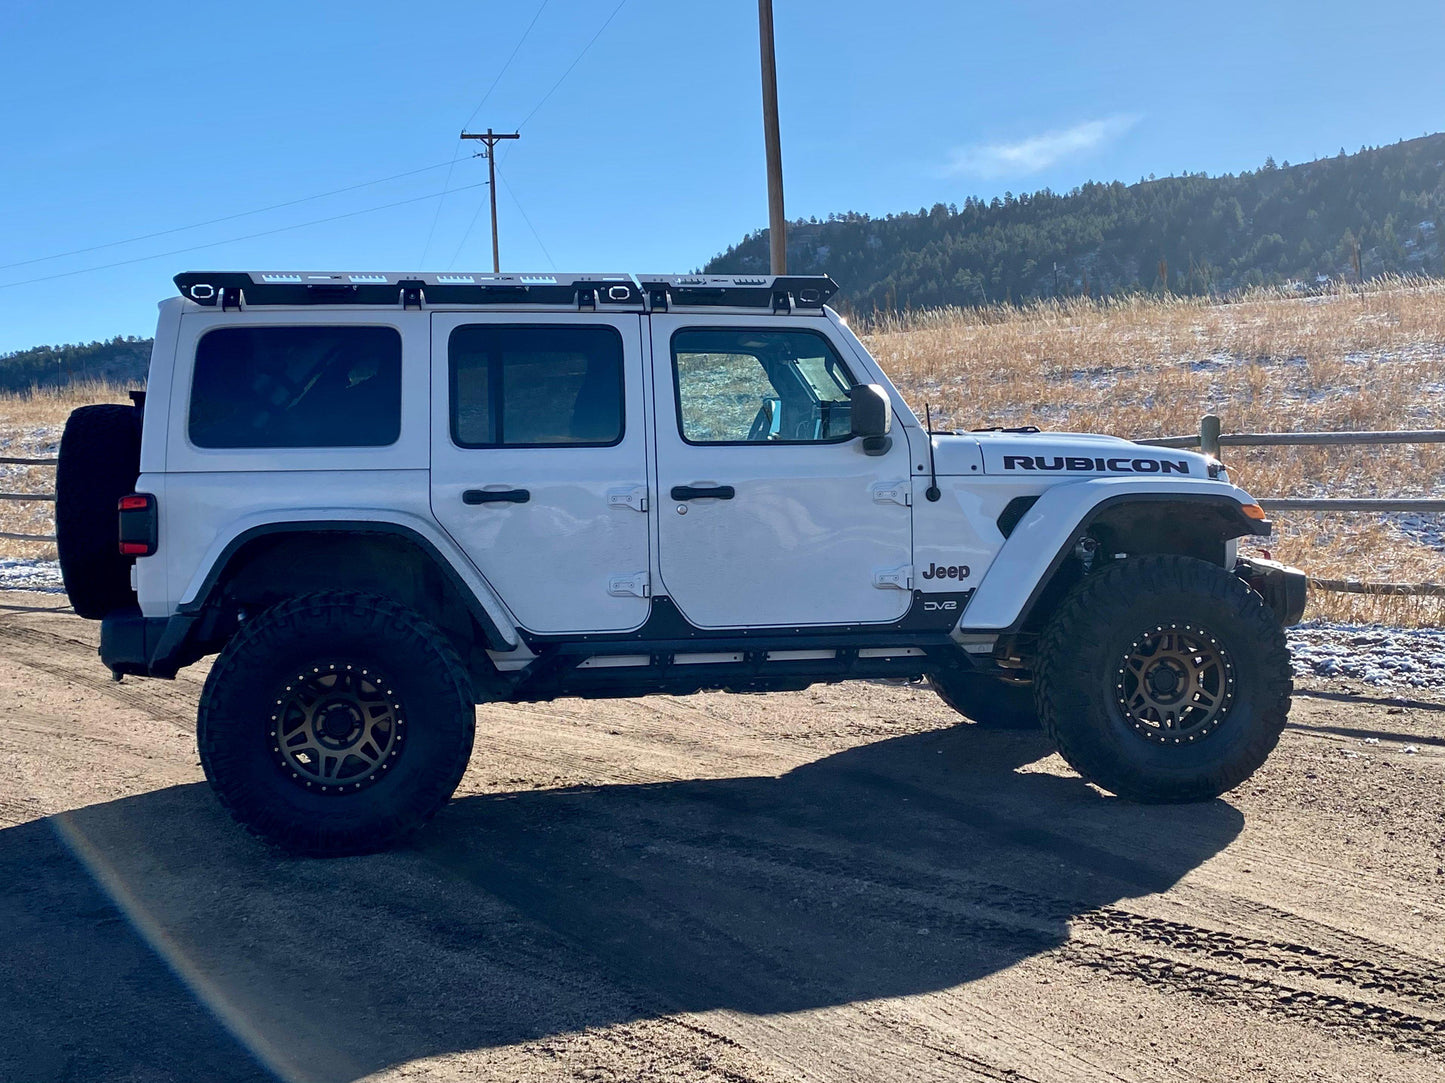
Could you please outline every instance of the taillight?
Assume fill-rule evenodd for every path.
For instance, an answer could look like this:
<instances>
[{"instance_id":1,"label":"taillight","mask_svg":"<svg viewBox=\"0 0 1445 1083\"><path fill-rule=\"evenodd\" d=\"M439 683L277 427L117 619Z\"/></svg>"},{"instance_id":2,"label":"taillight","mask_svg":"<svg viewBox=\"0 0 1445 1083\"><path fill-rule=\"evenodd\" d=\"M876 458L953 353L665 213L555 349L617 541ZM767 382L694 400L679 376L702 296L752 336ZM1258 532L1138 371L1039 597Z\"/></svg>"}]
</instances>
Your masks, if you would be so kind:
<instances>
[{"instance_id":1,"label":"taillight","mask_svg":"<svg viewBox=\"0 0 1445 1083\"><path fill-rule=\"evenodd\" d=\"M156 552L158 545L158 519L156 499L152 494L137 493L121 497L118 503L119 523L119 553L125 556L149 556Z\"/></svg>"}]
</instances>

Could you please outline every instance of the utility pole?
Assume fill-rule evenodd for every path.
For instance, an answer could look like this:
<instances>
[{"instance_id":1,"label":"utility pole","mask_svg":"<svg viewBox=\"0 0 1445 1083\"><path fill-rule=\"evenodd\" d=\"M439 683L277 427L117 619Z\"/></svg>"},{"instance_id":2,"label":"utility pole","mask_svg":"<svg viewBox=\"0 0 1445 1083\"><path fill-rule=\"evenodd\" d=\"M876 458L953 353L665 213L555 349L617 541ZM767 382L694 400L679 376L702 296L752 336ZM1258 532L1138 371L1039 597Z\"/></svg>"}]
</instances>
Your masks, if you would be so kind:
<instances>
[{"instance_id":1,"label":"utility pole","mask_svg":"<svg viewBox=\"0 0 1445 1083\"><path fill-rule=\"evenodd\" d=\"M759 19L764 129L765 136L770 230L770 266L772 274L787 274L786 233L778 110L772 0L759 0Z\"/></svg>"},{"instance_id":2,"label":"utility pole","mask_svg":"<svg viewBox=\"0 0 1445 1083\"><path fill-rule=\"evenodd\" d=\"M469 134L463 131L460 136L461 139L472 139L481 141L487 146L486 155L489 166L489 189L491 213L491 225L494 274L500 271L496 200L495 149L497 141L519 138L519 133L504 134L494 133L490 127L485 133Z\"/></svg>"}]
</instances>

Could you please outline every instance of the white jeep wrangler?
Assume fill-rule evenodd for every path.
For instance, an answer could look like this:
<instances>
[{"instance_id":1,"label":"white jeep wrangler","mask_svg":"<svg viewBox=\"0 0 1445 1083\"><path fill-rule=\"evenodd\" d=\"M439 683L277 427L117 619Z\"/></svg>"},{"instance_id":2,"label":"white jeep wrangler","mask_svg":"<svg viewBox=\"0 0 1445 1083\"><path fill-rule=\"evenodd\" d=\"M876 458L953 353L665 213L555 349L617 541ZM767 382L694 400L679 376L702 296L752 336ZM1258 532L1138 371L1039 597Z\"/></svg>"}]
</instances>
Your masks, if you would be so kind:
<instances>
[{"instance_id":1,"label":"white jeep wrangler","mask_svg":"<svg viewBox=\"0 0 1445 1083\"><path fill-rule=\"evenodd\" d=\"M60 450L57 515L61 569L76 612L102 622L100 657L113 673L163 677L218 651L198 710L200 760L223 805L248 829L295 852L352 853L385 848L427 821L455 790L472 752L476 703L719 689L768 692L854 678L926 678L959 713L985 725L1040 725L1085 778L1136 801L1189 801L1216 796L1241 782L1264 761L1284 726L1292 685L1283 628L1302 616L1306 579L1292 568L1236 558L1237 538L1270 533L1262 511L1213 458L1105 437L1020 430L929 433L828 301L837 287L826 277L265 273L187 273L175 277L181 296L162 302L146 391L131 405L86 407L70 416Z\"/></svg>"}]
</instances>

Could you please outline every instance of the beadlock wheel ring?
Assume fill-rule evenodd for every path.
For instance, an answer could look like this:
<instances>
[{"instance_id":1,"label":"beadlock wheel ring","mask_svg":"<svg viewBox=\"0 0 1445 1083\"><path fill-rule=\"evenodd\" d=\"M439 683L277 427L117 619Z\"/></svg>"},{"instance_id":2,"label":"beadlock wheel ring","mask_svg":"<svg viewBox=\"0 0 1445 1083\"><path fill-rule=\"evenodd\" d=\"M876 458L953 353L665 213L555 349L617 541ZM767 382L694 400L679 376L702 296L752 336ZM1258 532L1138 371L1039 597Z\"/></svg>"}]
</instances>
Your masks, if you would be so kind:
<instances>
[{"instance_id":1,"label":"beadlock wheel ring","mask_svg":"<svg viewBox=\"0 0 1445 1083\"><path fill-rule=\"evenodd\" d=\"M375 667L340 661L326 661L296 671L274 695L269 725L269 743L273 759L288 778L309 791L331 794L351 794L377 782L389 772L404 747L405 725L402 706L389 679Z\"/></svg>"},{"instance_id":2,"label":"beadlock wheel ring","mask_svg":"<svg viewBox=\"0 0 1445 1083\"><path fill-rule=\"evenodd\" d=\"M1127 648L1114 676L1116 702L1125 721L1136 734L1149 741L1167 745L1186 745L1202 740L1217 729L1227 717L1234 698L1236 681L1233 661L1218 639L1206 630L1189 624L1159 624L1139 636Z\"/></svg>"}]
</instances>

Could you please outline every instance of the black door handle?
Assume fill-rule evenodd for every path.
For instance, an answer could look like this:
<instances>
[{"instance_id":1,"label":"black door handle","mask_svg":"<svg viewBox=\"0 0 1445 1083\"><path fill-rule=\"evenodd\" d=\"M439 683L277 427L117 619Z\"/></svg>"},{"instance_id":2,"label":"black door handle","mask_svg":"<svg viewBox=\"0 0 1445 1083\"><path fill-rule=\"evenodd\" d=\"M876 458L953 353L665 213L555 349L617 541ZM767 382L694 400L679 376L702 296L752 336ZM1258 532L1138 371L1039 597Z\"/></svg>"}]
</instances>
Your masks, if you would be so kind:
<instances>
[{"instance_id":1,"label":"black door handle","mask_svg":"<svg viewBox=\"0 0 1445 1083\"><path fill-rule=\"evenodd\" d=\"M672 487L671 492L672 499L681 501L707 498L722 499L726 500L735 498L735 490L733 486L725 485L710 487L684 486L680 485Z\"/></svg>"},{"instance_id":2,"label":"black door handle","mask_svg":"<svg viewBox=\"0 0 1445 1083\"><path fill-rule=\"evenodd\" d=\"M463 502L468 505L504 502L521 504L530 501L530 493L528 489L493 490L467 489L463 494Z\"/></svg>"}]
</instances>

